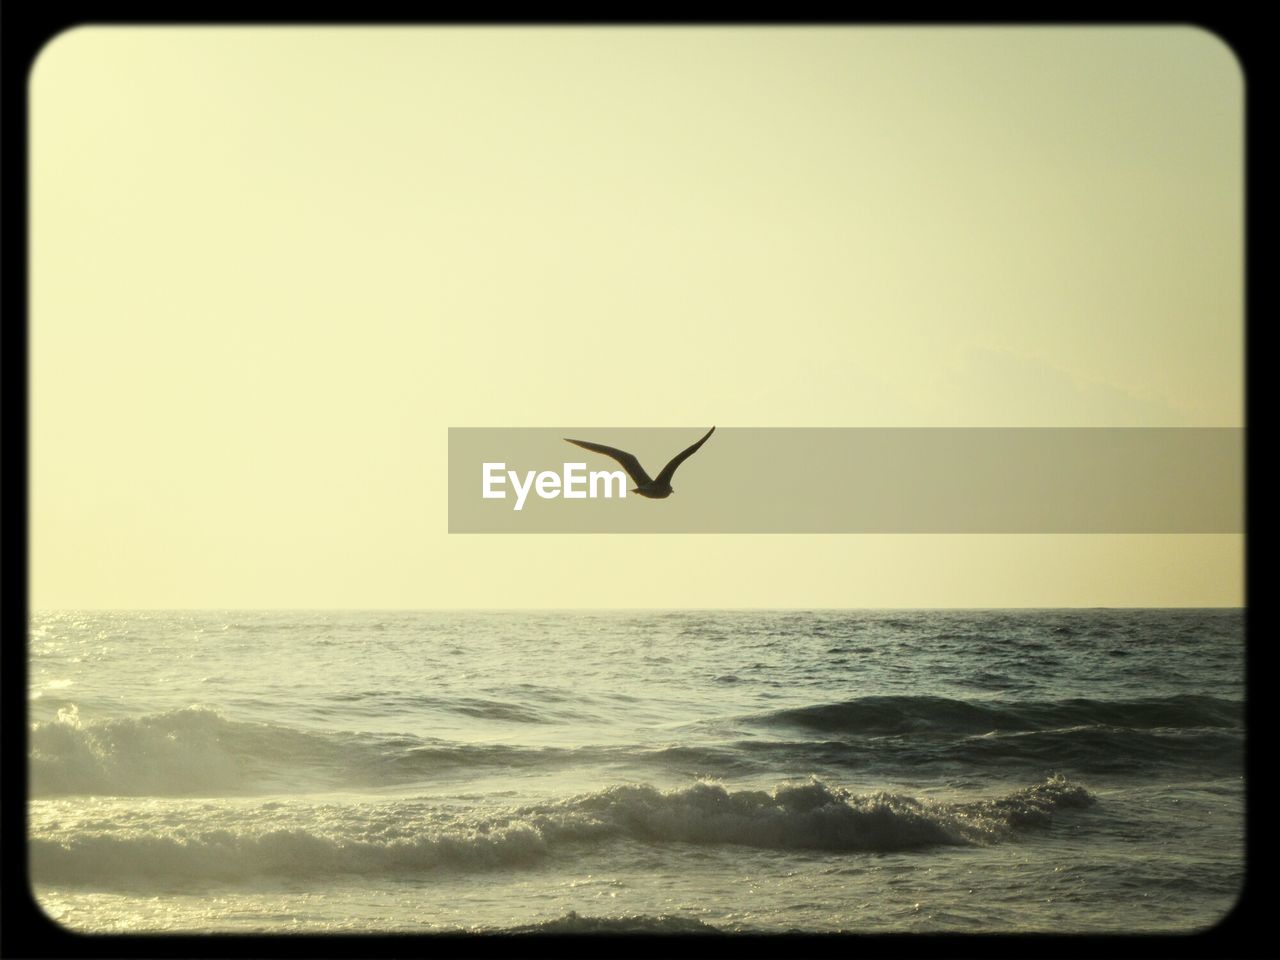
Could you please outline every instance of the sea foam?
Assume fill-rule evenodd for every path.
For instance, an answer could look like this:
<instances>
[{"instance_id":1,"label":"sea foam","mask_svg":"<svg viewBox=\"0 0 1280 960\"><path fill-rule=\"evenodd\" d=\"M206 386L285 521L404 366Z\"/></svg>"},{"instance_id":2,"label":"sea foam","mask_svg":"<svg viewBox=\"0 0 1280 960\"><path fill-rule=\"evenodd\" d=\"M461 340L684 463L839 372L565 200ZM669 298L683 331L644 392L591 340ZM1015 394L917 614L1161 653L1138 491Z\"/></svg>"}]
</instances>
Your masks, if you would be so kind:
<instances>
[{"instance_id":1,"label":"sea foam","mask_svg":"<svg viewBox=\"0 0 1280 960\"><path fill-rule=\"evenodd\" d=\"M578 857L596 847L625 841L647 845L689 844L848 853L902 851L941 845L983 845L1006 840L1022 827L1046 828L1059 808L1090 806L1095 800L1085 788L1059 777L994 799L947 804L884 791L857 795L819 780L782 784L771 790L733 790L707 781L667 792L648 785L619 785L569 798L505 810L461 812L423 800L354 804L315 804L303 802L154 801L141 808L109 803L86 809L68 801L48 801L32 824L31 865L33 878L43 882L108 884L185 879L237 880L256 876L413 874L442 869L475 870L529 865L560 854Z\"/></svg>"}]
</instances>

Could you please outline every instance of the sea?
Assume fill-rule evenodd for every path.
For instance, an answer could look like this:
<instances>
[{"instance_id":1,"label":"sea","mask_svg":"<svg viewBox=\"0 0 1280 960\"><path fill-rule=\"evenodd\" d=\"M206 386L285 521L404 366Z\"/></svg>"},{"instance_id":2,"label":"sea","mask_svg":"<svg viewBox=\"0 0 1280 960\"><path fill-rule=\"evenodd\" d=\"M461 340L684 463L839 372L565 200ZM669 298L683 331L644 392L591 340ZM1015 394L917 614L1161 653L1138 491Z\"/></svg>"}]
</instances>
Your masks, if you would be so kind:
<instances>
[{"instance_id":1,"label":"sea","mask_svg":"<svg viewBox=\"0 0 1280 960\"><path fill-rule=\"evenodd\" d=\"M29 869L35 902L61 927L77 932L260 933L1155 933L1206 931L1232 911L1245 882L1244 615L1240 609L1009 610L365 611L63 611L32 614L29 637Z\"/></svg>"}]
</instances>

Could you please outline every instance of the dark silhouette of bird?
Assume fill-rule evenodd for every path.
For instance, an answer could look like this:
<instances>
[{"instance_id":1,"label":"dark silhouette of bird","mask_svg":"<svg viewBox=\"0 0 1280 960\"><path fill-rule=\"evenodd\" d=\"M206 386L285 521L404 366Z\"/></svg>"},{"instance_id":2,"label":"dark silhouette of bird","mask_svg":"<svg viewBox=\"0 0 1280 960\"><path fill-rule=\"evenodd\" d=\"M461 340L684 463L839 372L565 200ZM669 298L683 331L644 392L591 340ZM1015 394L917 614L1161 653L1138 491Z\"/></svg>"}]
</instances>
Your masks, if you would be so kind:
<instances>
[{"instance_id":1,"label":"dark silhouette of bird","mask_svg":"<svg viewBox=\"0 0 1280 960\"><path fill-rule=\"evenodd\" d=\"M715 430L714 425L702 438L671 459L656 478L650 478L633 454L601 444L568 438L564 438L569 442L583 448L609 456L621 464L636 485L632 492L648 498L661 499L670 496L674 491L670 483L672 477L679 466L702 446Z\"/></svg>"}]
</instances>

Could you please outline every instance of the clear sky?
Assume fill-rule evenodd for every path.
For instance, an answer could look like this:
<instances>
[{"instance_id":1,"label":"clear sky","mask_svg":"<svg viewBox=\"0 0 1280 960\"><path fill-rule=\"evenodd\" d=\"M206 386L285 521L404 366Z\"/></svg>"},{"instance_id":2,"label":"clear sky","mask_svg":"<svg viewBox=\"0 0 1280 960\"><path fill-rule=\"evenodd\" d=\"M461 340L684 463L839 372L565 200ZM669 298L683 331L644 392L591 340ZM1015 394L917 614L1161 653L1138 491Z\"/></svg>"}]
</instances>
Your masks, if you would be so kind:
<instances>
[{"instance_id":1,"label":"clear sky","mask_svg":"<svg viewBox=\"0 0 1280 960\"><path fill-rule=\"evenodd\" d=\"M1240 426L1243 422L1243 76L1229 48L1196 28L872 29L838 28L329 28L79 28L54 39L32 69L31 586L33 607L1021 606L1241 604L1242 536L468 536L447 534L448 426Z\"/></svg>"}]
</instances>

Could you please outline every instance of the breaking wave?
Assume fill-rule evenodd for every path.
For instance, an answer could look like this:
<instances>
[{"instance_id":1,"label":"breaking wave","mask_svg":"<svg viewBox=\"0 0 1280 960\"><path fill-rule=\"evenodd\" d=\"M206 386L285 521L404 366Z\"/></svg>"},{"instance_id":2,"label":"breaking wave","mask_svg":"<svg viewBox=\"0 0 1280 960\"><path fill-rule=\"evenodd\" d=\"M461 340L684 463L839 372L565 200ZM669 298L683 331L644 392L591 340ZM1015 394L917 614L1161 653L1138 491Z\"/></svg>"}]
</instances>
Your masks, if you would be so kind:
<instances>
[{"instance_id":1,"label":"breaking wave","mask_svg":"<svg viewBox=\"0 0 1280 960\"><path fill-rule=\"evenodd\" d=\"M74 707L60 711L56 720L32 723L30 739L30 784L33 797L81 794L120 796L204 796L286 791L302 786L345 787L410 783L452 770L531 765L570 752L562 749L533 750L494 744L468 744L414 737L334 732L311 732L275 724L230 720L209 709L193 707L128 718L84 721Z\"/></svg>"},{"instance_id":2,"label":"breaking wave","mask_svg":"<svg viewBox=\"0 0 1280 960\"><path fill-rule=\"evenodd\" d=\"M1037 777L1054 770L1086 776L1178 767L1213 770L1238 766L1244 749L1240 703L1205 696L1116 702L1083 700L995 704L912 696L875 697L782 710L732 721L715 742L617 745L537 746L466 742L407 735L302 729L276 724L231 719L198 706L128 718L85 720L72 707L30 727L30 792L33 797L84 795L154 797L234 796L405 786L480 772L547 770L572 764L604 763L633 774L656 767L681 777L787 776L949 768L966 764L1022 770L1019 776ZM750 737L746 729L763 725L783 735L771 738Z\"/></svg>"},{"instance_id":3,"label":"breaking wave","mask_svg":"<svg viewBox=\"0 0 1280 960\"><path fill-rule=\"evenodd\" d=\"M624 785L552 802L480 815L415 800L351 805L292 802L249 803L172 801L78 814L70 810L44 814L54 820L46 829L34 824L30 848L32 877L40 882L72 884L184 880L241 880L257 876L413 874L442 869L467 871L530 865L560 853L576 857L596 846L627 841L648 846L677 843L845 853L903 851L943 845L984 845L1002 841L1021 828L1045 829L1060 808L1090 806L1095 798L1083 787L1058 777L998 798L948 804L885 792L856 795L818 780L778 785L773 791L733 790L706 781L668 792L646 785Z\"/></svg>"}]
</instances>

